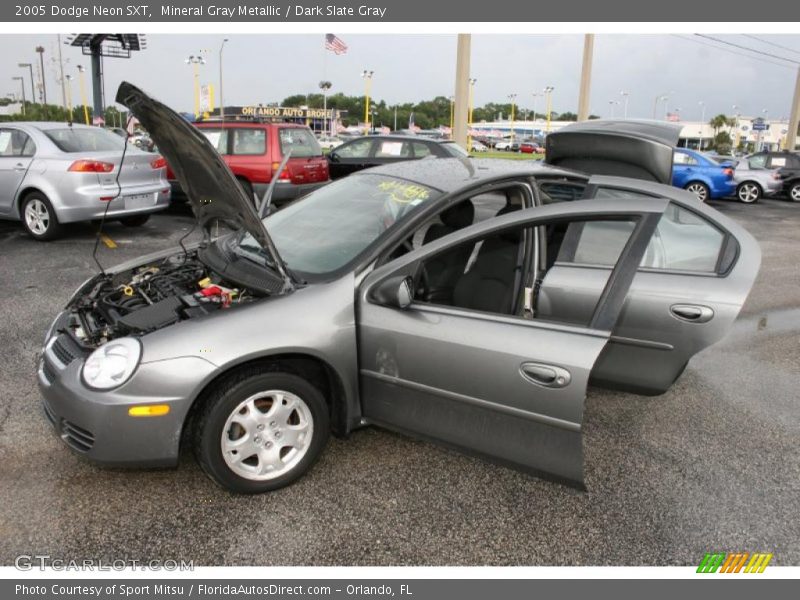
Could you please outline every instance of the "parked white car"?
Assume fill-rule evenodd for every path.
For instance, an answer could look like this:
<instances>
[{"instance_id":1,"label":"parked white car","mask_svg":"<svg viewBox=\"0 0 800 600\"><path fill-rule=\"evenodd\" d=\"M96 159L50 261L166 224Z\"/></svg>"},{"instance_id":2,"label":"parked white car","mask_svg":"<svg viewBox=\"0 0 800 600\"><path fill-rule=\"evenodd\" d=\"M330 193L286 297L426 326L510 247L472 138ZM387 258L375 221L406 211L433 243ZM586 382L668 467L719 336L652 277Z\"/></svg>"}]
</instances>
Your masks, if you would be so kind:
<instances>
[{"instance_id":1,"label":"parked white car","mask_svg":"<svg viewBox=\"0 0 800 600\"><path fill-rule=\"evenodd\" d=\"M325 150L330 150L335 148L339 146L343 143L343 140L337 137L331 136L322 136L318 137L318 141L321 148Z\"/></svg>"}]
</instances>

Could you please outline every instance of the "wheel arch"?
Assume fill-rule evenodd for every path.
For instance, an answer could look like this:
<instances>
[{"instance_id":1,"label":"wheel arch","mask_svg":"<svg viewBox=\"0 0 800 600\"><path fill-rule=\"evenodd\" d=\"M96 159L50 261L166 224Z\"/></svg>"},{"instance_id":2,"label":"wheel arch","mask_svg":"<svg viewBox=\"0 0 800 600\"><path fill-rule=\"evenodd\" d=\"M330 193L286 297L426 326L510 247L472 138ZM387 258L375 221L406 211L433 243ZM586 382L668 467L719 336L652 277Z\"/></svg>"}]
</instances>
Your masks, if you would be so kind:
<instances>
[{"instance_id":1,"label":"wheel arch","mask_svg":"<svg viewBox=\"0 0 800 600\"><path fill-rule=\"evenodd\" d=\"M183 421L181 428L181 446L185 443L187 436L191 431L195 415L200 411L209 395L223 382L238 372L256 367L263 368L265 372L280 371L294 374L302 377L319 389L329 407L332 433L338 437L345 437L349 431L348 422L348 401L342 377L330 363L322 358L313 354L304 352L283 352L255 357L233 364L227 365L207 383L203 387L193 400L192 404Z\"/></svg>"},{"instance_id":2,"label":"wheel arch","mask_svg":"<svg viewBox=\"0 0 800 600\"><path fill-rule=\"evenodd\" d=\"M44 190L39 185L28 184L20 187L17 193L17 196L14 205L16 213L16 217L21 220L22 218L22 205L25 199L32 193L39 193L45 196L50 202L52 206L51 196ZM56 210L55 205L52 209Z\"/></svg>"}]
</instances>

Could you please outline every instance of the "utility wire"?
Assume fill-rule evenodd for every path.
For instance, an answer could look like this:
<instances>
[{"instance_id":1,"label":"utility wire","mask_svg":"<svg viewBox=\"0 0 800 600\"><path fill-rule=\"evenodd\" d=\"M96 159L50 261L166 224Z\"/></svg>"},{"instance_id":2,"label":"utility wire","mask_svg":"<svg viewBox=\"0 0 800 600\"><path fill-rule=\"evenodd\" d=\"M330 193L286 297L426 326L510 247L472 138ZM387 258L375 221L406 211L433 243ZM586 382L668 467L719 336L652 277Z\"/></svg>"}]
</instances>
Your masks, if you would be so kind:
<instances>
[{"instance_id":1,"label":"utility wire","mask_svg":"<svg viewBox=\"0 0 800 600\"><path fill-rule=\"evenodd\" d=\"M757 61L788 69L793 69L793 67L785 64L762 58L734 50L711 43L702 41L695 38L676 34L670 34L674 37L718 50L718 51L725 52Z\"/></svg>"},{"instance_id":2,"label":"utility wire","mask_svg":"<svg viewBox=\"0 0 800 600\"><path fill-rule=\"evenodd\" d=\"M785 50L798 54L800 54L800 50L795 49L775 43L753 35L745 34L741 34L742 36L758 41L762 43Z\"/></svg>"},{"instance_id":3,"label":"utility wire","mask_svg":"<svg viewBox=\"0 0 800 600\"><path fill-rule=\"evenodd\" d=\"M703 34L695 33L694 35L698 37L710 40L727 45L748 51L795 64L800 66L800 61L783 57L778 55L744 46L715 37Z\"/></svg>"}]
</instances>

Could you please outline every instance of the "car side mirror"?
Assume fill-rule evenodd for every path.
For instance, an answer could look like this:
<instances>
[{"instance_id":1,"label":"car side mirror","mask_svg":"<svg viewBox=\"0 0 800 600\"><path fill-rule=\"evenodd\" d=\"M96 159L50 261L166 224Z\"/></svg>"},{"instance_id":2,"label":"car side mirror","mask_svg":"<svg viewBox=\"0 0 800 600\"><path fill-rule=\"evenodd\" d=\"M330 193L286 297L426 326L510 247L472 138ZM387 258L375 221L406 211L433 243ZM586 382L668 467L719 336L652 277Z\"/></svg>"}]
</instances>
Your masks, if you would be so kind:
<instances>
[{"instance_id":1,"label":"car side mirror","mask_svg":"<svg viewBox=\"0 0 800 600\"><path fill-rule=\"evenodd\" d=\"M373 294L375 301L383 305L404 309L410 305L413 299L413 280L410 276L402 275L398 275L387 279L378 285Z\"/></svg>"},{"instance_id":2,"label":"car side mirror","mask_svg":"<svg viewBox=\"0 0 800 600\"><path fill-rule=\"evenodd\" d=\"M339 162L339 156L335 151L331 151L330 153L329 151L328 157L331 162Z\"/></svg>"}]
</instances>

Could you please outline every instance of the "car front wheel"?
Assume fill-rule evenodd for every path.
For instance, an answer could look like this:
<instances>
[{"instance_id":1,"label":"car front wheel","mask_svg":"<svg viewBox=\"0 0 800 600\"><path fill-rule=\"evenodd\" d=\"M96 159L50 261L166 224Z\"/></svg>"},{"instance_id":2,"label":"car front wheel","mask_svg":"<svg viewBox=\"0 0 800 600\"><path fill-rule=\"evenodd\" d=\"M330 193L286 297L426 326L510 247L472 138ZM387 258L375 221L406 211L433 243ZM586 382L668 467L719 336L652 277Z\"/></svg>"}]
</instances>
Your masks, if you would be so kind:
<instances>
[{"instance_id":1,"label":"car front wheel","mask_svg":"<svg viewBox=\"0 0 800 600\"><path fill-rule=\"evenodd\" d=\"M259 493L279 489L294 482L311 468L322 452L329 436L329 418L327 405L320 391L301 377L289 373L248 370L226 381L210 394L197 419L194 429L194 449L197 460L208 476L223 487L238 493Z\"/></svg>"},{"instance_id":2,"label":"car front wheel","mask_svg":"<svg viewBox=\"0 0 800 600\"><path fill-rule=\"evenodd\" d=\"M709 189L704 183L700 182L693 182L686 185L685 189L696 196L701 202L705 202L709 199L710 193Z\"/></svg>"},{"instance_id":3,"label":"car front wheel","mask_svg":"<svg viewBox=\"0 0 800 600\"><path fill-rule=\"evenodd\" d=\"M796 183L790 190L790 191L789 195L790 199L796 202L800 202L800 183Z\"/></svg>"},{"instance_id":4,"label":"car front wheel","mask_svg":"<svg viewBox=\"0 0 800 600\"><path fill-rule=\"evenodd\" d=\"M737 196L740 201L744 203L753 203L759 200L762 194L761 186L754 182L742 182L737 188Z\"/></svg>"},{"instance_id":5,"label":"car front wheel","mask_svg":"<svg viewBox=\"0 0 800 600\"><path fill-rule=\"evenodd\" d=\"M23 225L26 230L34 239L42 241L51 240L59 236L63 228L59 223L52 205L46 196L38 192L31 192L23 201L21 213Z\"/></svg>"}]
</instances>

